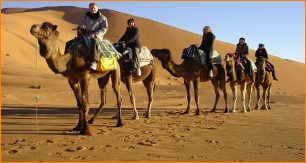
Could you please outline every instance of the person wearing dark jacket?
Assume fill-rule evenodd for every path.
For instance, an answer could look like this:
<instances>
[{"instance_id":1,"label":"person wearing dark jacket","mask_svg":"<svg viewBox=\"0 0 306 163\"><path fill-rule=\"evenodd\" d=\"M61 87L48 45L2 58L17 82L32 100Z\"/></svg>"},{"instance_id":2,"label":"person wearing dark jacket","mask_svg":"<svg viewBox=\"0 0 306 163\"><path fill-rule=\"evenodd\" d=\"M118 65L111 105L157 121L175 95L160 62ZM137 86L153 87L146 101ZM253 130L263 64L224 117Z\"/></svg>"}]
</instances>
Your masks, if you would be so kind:
<instances>
[{"instance_id":1,"label":"person wearing dark jacket","mask_svg":"<svg viewBox=\"0 0 306 163\"><path fill-rule=\"evenodd\" d=\"M250 59L248 58L249 52L249 48L246 42L245 43L245 38L241 37L239 40L239 42L236 47L235 53L240 55L241 60L242 59L245 59L246 63L247 63L246 68L246 70L253 82L255 81L255 76L253 75L253 71Z\"/></svg>"},{"instance_id":2,"label":"person wearing dark jacket","mask_svg":"<svg viewBox=\"0 0 306 163\"><path fill-rule=\"evenodd\" d=\"M133 69L136 69L137 71L137 75L140 76L141 76L140 63L139 55L140 51L140 46L141 48L139 37L139 30L135 25L134 19L132 18L130 19L128 19L127 22L128 27L127 27L125 32L123 36L120 38L118 42L125 44L125 46L131 48L132 50L133 57L132 59L133 65Z\"/></svg>"},{"instance_id":3,"label":"person wearing dark jacket","mask_svg":"<svg viewBox=\"0 0 306 163\"><path fill-rule=\"evenodd\" d=\"M210 26L205 26L203 29L203 33L201 45L200 44L199 49L202 49L206 55L206 64L209 71L209 77L213 77L213 70L212 72L213 67L210 56L212 55L213 50L213 46L215 38L215 35L213 34Z\"/></svg>"},{"instance_id":4,"label":"person wearing dark jacket","mask_svg":"<svg viewBox=\"0 0 306 163\"><path fill-rule=\"evenodd\" d=\"M276 76L274 66L269 62L268 61L268 54L266 48L265 49L264 44L259 44L259 46L257 50L256 49L255 57L257 58L256 61L257 63L258 59L263 58L265 58L266 61L265 61L268 66L268 68L269 66L272 72L272 75L274 80L278 81L278 78Z\"/></svg>"}]
</instances>

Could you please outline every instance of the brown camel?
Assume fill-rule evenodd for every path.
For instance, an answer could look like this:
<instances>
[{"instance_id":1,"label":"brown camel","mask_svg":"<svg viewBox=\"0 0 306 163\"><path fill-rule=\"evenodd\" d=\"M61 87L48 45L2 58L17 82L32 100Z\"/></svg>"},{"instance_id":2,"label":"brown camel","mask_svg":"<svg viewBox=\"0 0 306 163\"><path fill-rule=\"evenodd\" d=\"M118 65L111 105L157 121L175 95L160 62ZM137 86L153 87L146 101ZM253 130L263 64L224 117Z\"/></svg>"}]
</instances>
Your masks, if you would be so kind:
<instances>
[{"instance_id":1,"label":"brown camel","mask_svg":"<svg viewBox=\"0 0 306 163\"><path fill-rule=\"evenodd\" d=\"M150 111L152 106L153 100L153 94L155 87L156 66L154 62L152 62L148 65L142 66L141 69L141 76L136 75L136 71L132 71L132 62L125 62L123 57L118 60L120 66L121 74L121 81L125 84L128 91L130 97L130 101L132 104L134 112L134 116L133 119L139 119L138 113L136 108L134 92L133 90L132 83L136 83L137 82L142 81L144 86L145 86L148 96L148 107L146 113L144 113L144 117L149 118L150 116ZM91 118L90 123L93 123L98 114L102 109L101 107L100 107L96 114ZM113 117L118 117L118 114L115 116ZM120 51L119 51L119 52L123 53Z\"/></svg>"},{"instance_id":2,"label":"brown camel","mask_svg":"<svg viewBox=\"0 0 306 163\"><path fill-rule=\"evenodd\" d=\"M215 93L216 94L215 101L213 108L210 112L216 112L216 107L220 96L219 92L218 87L223 90L224 97L225 103L225 112L228 112L227 103L227 94L225 84L225 71L224 67L220 64L213 64L213 73L214 75L211 79L208 75L208 71L207 67L199 64L192 59L185 59L179 66L174 62L171 55L171 51L168 49L153 49L151 51L152 55L156 57L161 61L163 68L167 70L172 76L177 77L183 77L187 93L187 110L183 113L187 114L190 113L190 101L191 97L190 92L190 85L191 87L190 81L194 82L193 83L194 87L195 100L197 109L195 115L200 115L199 102L198 87L201 70L205 75L203 75L203 81L211 81L214 87Z\"/></svg>"},{"instance_id":3,"label":"brown camel","mask_svg":"<svg viewBox=\"0 0 306 163\"><path fill-rule=\"evenodd\" d=\"M99 109L103 108L106 100L106 86L111 75L112 86L117 98L117 104L119 116L118 117L117 126L124 126L121 117L121 108L120 85L120 68L111 71L101 72L90 70L89 65L88 65L84 56L77 46L73 46L69 52L65 54L61 54L58 46L59 42L58 38L60 33L57 30L57 26L49 22L45 22L41 24L34 24L31 26L30 33L36 37L38 41L40 48L40 55L45 58L48 65L51 70L56 74L61 74L68 79L69 84L74 93L79 111L79 120L77 126L73 130L80 131L80 134L89 136L90 132L87 120L88 117L89 105L88 91L89 81L91 77L97 78L101 93L101 103Z\"/></svg>"},{"instance_id":4,"label":"brown camel","mask_svg":"<svg viewBox=\"0 0 306 163\"><path fill-rule=\"evenodd\" d=\"M255 108L257 110L259 109L259 105L261 98L262 96L263 98L263 104L261 108L262 110L266 110L271 109L270 104L270 96L272 84L273 79L272 74L271 72L265 70L266 65L264 59L259 59L256 64L256 65L258 69L255 81L255 87L257 91L257 102ZM260 86L262 86L263 90L263 93L261 97Z\"/></svg>"},{"instance_id":5,"label":"brown camel","mask_svg":"<svg viewBox=\"0 0 306 163\"><path fill-rule=\"evenodd\" d=\"M251 98L254 83L248 74L244 72L244 71L241 67L236 65L235 60L235 54L231 53L227 53L225 57L226 67L227 73L229 77L230 81L230 86L232 90L233 100L233 105L230 111L232 112L236 112L235 109L236 109L237 93L237 85L240 85L240 88L242 100L242 108L241 112L245 112L244 113L251 110L250 108ZM246 109L245 105L245 93L247 89L248 102L247 107Z\"/></svg>"}]
</instances>

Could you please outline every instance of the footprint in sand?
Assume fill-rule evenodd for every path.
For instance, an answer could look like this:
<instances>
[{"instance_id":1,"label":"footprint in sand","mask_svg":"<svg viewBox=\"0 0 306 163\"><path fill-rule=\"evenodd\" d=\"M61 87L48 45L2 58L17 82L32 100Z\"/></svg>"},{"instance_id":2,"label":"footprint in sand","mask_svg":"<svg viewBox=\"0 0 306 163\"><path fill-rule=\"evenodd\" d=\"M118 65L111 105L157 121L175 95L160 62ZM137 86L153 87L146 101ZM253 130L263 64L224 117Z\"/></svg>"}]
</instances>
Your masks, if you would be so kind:
<instances>
[{"instance_id":1,"label":"footprint in sand","mask_svg":"<svg viewBox=\"0 0 306 163\"><path fill-rule=\"evenodd\" d=\"M20 151L13 149L15 150L11 150L7 153L11 154L14 154L19 152Z\"/></svg>"},{"instance_id":2,"label":"footprint in sand","mask_svg":"<svg viewBox=\"0 0 306 163\"><path fill-rule=\"evenodd\" d=\"M74 156L76 157L71 157L70 160L85 160L86 158L82 156Z\"/></svg>"},{"instance_id":3,"label":"footprint in sand","mask_svg":"<svg viewBox=\"0 0 306 163\"><path fill-rule=\"evenodd\" d=\"M58 157L56 156L61 156L63 154L61 152L57 152L55 153L49 153L48 156L53 156Z\"/></svg>"}]
</instances>

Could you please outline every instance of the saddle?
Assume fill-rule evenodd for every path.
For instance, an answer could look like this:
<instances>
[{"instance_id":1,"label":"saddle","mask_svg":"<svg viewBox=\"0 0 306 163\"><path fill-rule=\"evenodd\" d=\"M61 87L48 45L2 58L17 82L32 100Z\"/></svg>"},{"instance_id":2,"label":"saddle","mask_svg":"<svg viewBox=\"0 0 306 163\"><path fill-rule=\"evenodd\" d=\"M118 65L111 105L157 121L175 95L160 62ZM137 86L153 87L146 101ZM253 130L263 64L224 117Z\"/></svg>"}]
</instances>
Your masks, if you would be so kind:
<instances>
[{"instance_id":1,"label":"saddle","mask_svg":"<svg viewBox=\"0 0 306 163\"><path fill-rule=\"evenodd\" d=\"M114 43L113 45L114 49L122 55L122 58L124 62L132 62L133 57L132 50L131 48L127 47L126 47L121 43ZM142 67L149 64L153 61L153 57L149 50L146 46L142 46L140 49L139 56L140 67Z\"/></svg>"},{"instance_id":2,"label":"saddle","mask_svg":"<svg viewBox=\"0 0 306 163\"><path fill-rule=\"evenodd\" d=\"M209 56L211 60L212 64L221 64L222 62L221 56L219 55L217 51L213 50L210 54L206 54L203 50L199 49L198 48L195 44L193 44L188 47L184 49L183 50L182 54L181 59L189 59L191 58L199 64L202 65L206 65L206 55L210 55Z\"/></svg>"},{"instance_id":3,"label":"saddle","mask_svg":"<svg viewBox=\"0 0 306 163\"><path fill-rule=\"evenodd\" d=\"M241 55L237 53L234 53L235 66L240 68L240 69L246 73L247 73L247 68L248 68L246 56L245 55ZM251 64L252 65L250 65L253 71L253 72L257 70L257 68L255 64L252 60L250 60Z\"/></svg>"},{"instance_id":4,"label":"saddle","mask_svg":"<svg viewBox=\"0 0 306 163\"><path fill-rule=\"evenodd\" d=\"M77 37L75 37L74 41L72 44L72 46L77 46L77 49L80 50L88 60L91 61L92 56L90 54L94 53L92 51L91 43L92 39L90 38L78 31ZM98 51L100 54L100 58L110 58L115 57L118 59L119 59L123 56L121 54L117 52L117 51L108 40L104 39L101 41L99 41L98 46Z\"/></svg>"}]
</instances>

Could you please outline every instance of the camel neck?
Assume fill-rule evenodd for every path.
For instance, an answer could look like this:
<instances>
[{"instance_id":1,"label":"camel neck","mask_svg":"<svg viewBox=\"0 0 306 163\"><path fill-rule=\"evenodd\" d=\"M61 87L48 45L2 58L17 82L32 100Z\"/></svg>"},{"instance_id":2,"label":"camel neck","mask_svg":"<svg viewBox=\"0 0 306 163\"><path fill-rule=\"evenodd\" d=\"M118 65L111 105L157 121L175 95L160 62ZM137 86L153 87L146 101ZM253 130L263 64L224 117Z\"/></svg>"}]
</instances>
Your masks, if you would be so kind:
<instances>
[{"instance_id":1,"label":"camel neck","mask_svg":"<svg viewBox=\"0 0 306 163\"><path fill-rule=\"evenodd\" d=\"M68 64L71 59L71 54L67 53L69 54L62 55L60 52L59 46L58 44L58 40L56 40L54 41L45 43L41 41L39 41L40 47L40 55L44 57L45 58L49 68L56 74L61 74L65 73L68 69L68 66L70 66L70 64Z\"/></svg>"},{"instance_id":2,"label":"camel neck","mask_svg":"<svg viewBox=\"0 0 306 163\"><path fill-rule=\"evenodd\" d=\"M187 67L183 64L184 62L183 63L179 65L177 64L171 59L172 60L170 60L167 62L163 63L163 67L173 76L177 77L181 77L185 76L187 71L186 69Z\"/></svg>"}]
</instances>

